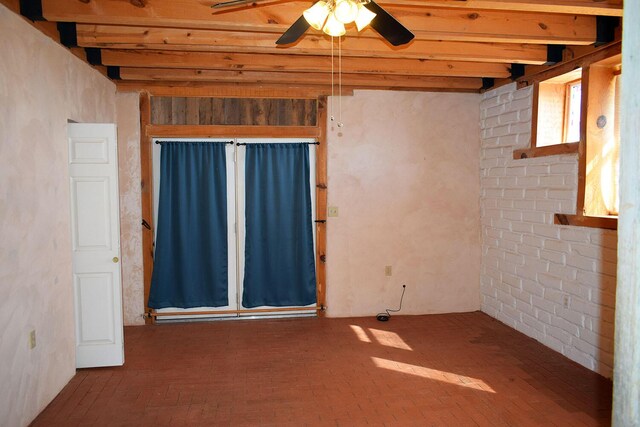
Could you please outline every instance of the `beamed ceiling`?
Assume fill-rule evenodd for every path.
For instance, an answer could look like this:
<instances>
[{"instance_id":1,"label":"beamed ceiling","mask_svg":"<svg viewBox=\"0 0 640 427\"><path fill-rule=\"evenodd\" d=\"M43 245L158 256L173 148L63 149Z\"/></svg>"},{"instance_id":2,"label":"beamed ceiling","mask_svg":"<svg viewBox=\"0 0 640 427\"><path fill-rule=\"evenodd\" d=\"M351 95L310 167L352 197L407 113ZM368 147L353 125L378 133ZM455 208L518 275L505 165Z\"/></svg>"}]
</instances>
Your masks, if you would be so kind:
<instances>
[{"instance_id":1,"label":"beamed ceiling","mask_svg":"<svg viewBox=\"0 0 640 427\"><path fill-rule=\"evenodd\" d=\"M239 87L258 90L281 89L299 93L329 93L331 81L331 39L312 28L294 45L276 46L275 41L313 2L296 0L264 0L220 10L211 7L217 0L0 0L4 4L32 21L35 26L113 79L121 89L180 88L185 91L207 88ZM619 39L623 0L377 0L379 4L416 35L408 45L393 47L369 27L359 34L351 25L342 41L342 82L346 90L362 88L475 92L533 71L537 72L558 62L584 55Z\"/></svg>"}]
</instances>

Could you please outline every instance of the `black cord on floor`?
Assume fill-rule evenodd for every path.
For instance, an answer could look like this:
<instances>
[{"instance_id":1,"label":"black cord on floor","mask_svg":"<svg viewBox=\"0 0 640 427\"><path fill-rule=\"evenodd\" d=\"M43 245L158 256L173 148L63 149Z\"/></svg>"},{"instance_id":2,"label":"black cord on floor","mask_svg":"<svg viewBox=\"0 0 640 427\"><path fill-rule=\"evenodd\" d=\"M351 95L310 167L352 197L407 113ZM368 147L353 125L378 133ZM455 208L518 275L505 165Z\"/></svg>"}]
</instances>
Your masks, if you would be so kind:
<instances>
[{"instance_id":1,"label":"black cord on floor","mask_svg":"<svg viewBox=\"0 0 640 427\"><path fill-rule=\"evenodd\" d=\"M387 313L379 313L376 315L376 319L380 321L388 321L391 316L391 312L395 313L400 311L402 307L403 298L405 293L406 287L406 285L403 285L403 289L400 301L399 308L395 310L387 308L385 311Z\"/></svg>"}]
</instances>

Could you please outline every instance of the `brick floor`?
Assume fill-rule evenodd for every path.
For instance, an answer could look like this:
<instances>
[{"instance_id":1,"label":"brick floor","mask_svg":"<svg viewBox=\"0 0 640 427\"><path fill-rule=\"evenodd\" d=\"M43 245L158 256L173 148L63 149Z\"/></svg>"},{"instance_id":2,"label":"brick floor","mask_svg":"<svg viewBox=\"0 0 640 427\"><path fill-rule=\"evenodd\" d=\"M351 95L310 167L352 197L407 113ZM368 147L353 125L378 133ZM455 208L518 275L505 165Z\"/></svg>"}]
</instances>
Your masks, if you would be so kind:
<instances>
[{"instance_id":1,"label":"brick floor","mask_svg":"<svg viewBox=\"0 0 640 427\"><path fill-rule=\"evenodd\" d=\"M180 323L125 328L125 366L116 368L82 369L31 425L38 426L439 426L573 426L610 425L611 382L482 313L472 313L417 316L395 316L388 322L379 322L372 318L251 320L227 322Z\"/></svg>"}]
</instances>

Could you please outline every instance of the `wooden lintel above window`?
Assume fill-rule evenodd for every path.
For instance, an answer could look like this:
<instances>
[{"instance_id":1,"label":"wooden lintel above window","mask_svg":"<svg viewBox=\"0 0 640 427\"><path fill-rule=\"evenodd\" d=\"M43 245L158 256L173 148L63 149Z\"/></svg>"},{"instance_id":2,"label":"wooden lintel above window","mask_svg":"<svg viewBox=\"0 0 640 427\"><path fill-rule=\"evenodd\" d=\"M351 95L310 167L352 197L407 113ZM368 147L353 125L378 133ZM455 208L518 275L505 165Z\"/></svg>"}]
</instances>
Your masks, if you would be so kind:
<instances>
[{"instance_id":1,"label":"wooden lintel above window","mask_svg":"<svg viewBox=\"0 0 640 427\"><path fill-rule=\"evenodd\" d=\"M227 125L146 125L146 134L152 137L164 137L189 138L194 137L205 138L228 137L260 137L273 137L273 135L286 138L314 138L319 136L319 131L317 126L271 126Z\"/></svg>"},{"instance_id":2,"label":"wooden lintel above window","mask_svg":"<svg viewBox=\"0 0 640 427\"><path fill-rule=\"evenodd\" d=\"M553 66L549 66L531 67L527 68L525 76L518 79L517 83L519 89L525 87L532 85L538 82L548 80L556 76L570 72L579 68L586 67L595 62L602 61L621 54L621 41L618 40L600 48L591 46L583 48L584 52L580 51L575 58L565 61Z\"/></svg>"}]
</instances>

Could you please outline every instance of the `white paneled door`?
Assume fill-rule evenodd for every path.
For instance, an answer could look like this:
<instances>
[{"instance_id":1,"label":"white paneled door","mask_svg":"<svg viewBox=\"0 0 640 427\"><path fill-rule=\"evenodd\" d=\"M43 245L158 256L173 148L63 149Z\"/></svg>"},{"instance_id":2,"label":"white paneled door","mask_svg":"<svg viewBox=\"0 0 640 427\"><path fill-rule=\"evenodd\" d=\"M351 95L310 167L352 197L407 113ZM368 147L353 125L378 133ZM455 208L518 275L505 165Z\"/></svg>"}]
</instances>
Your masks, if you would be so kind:
<instances>
[{"instance_id":1,"label":"white paneled door","mask_svg":"<svg viewBox=\"0 0 640 427\"><path fill-rule=\"evenodd\" d=\"M123 365L124 361L122 301L120 256L116 129L115 124L82 124L70 123L68 128L69 142L69 156L73 277L76 336L76 366L80 368Z\"/></svg>"}]
</instances>

